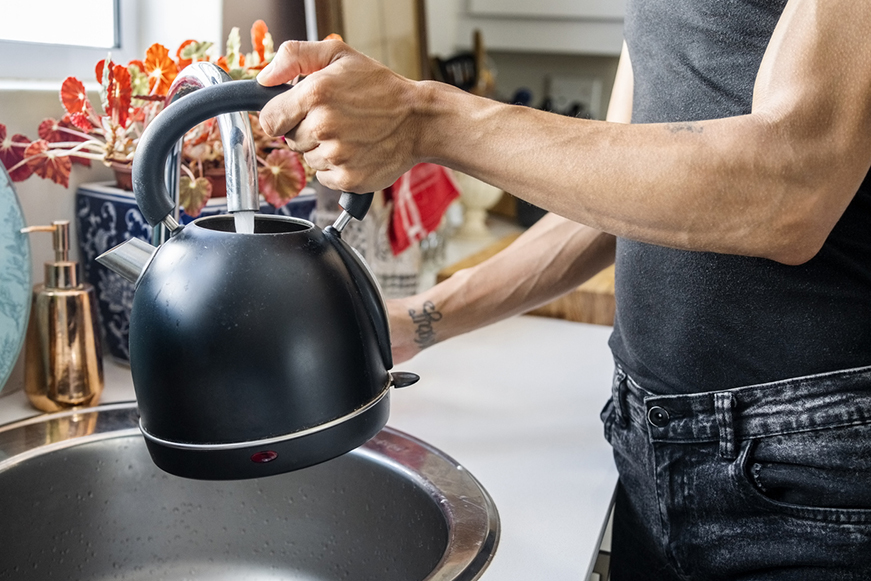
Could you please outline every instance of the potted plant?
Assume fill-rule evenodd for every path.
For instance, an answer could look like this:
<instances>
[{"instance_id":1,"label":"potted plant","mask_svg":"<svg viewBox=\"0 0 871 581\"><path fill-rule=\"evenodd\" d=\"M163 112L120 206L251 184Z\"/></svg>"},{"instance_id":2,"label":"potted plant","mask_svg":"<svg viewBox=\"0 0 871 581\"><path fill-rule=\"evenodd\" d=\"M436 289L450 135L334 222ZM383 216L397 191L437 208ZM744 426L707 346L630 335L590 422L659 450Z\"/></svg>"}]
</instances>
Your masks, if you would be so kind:
<instances>
[{"instance_id":1,"label":"potted plant","mask_svg":"<svg viewBox=\"0 0 871 581\"><path fill-rule=\"evenodd\" d=\"M251 29L252 53L242 54L238 27L230 31L224 55L210 42L187 40L173 54L161 44L150 45L144 59L122 64L113 62L110 56L96 64L95 77L100 86L99 110L89 100L84 83L72 76L63 81L59 97L64 110L59 118L47 118L38 126L38 139L32 140L20 134L8 135L5 125L0 124L0 159L14 182L37 176L68 188L72 165L101 162L115 170L116 183L83 184L76 193L76 215L81 261L85 280L96 286L108 352L118 360L127 360L127 325L132 299L132 285L93 261L96 255L133 236L151 241L151 229L139 212L130 190L130 171L138 142L145 128L164 108L168 89L180 71L192 62L207 61L222 67L234 79L252 78L274 57L273 42L264 21L256 21ZM183 141L179 194L183 223L204 213L225 212L218 198L224 193L223 154L217 123L212 119L188 131ZM250 113L257 153L259 190L264 199L260 211L268 213L278 212L308 218L315 206L315 195L299 196L311 174L298 154L290 150L283 139L273 139L261 132L257 113Z\"/></svg>"},{"instance_id":2,"label":"potted plant","mask_svg":"<svg viewBox=\"0 0 871 581\"><path fill-rule=\"evenodd\" d=\"M135 60L125 65L112 62L111 57L100 61L95 68L95 77L100 86L101 113L89 102L84 83L71 76L62 82L60 97L64 112L60 119L46 118L38 128L39 139L31 140L20 134L8 136L5 125L0 124L0 159L14 181L22 181L34 175L68 187L72 164L77 163L89 166L92 161L100 161L115 169L119 187L129 189L129 171L139 139L145 127L163 109L167 91L180 70L193 62L208 61L222 67L234 79L253 78L274 56L273 43L265 23L261 19L252 25L251 38L254 51L246 55L241 53L239 29L233 28L227 40L226 55L219 54L212 43L187 40L177 48L174 59L165 46L155 43L149 47L143 60ZM184 139L180 193L185 213L191 217L197 217L209 199L220 191L220 175L223 168L223 155L216 121L210 120L191 130ZM307 174L302 157L290 150L283 140L270 138L260 131L256 113L251 113L258 155L260 192L275 209L281 207L298 195L305 185Z\"/></svg>"}]
</instances>

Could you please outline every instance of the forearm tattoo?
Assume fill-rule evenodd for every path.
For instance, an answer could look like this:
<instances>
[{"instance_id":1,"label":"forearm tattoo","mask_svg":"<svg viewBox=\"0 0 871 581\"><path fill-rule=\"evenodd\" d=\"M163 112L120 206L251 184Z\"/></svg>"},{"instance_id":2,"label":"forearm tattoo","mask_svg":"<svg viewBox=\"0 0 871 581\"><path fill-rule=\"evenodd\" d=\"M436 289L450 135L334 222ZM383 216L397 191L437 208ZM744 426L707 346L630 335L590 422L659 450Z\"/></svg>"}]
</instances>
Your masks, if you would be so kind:
<instances>
[{"instance_id":1,"label":"forearm tattoo","mask_svg":"<svg viewBox=\"0 0 871 581\"><path fill-rule=\"evenodd\" d=\"M672 133L678 133L682 132L693 133L703 133L704 128L701 124L693 122L689 122L685 123L670 123L666 126L668 130Z\"/></svg>"},{"instance_id":2,"label":"forearm tattoo","mask_svg":"<svg viewBox=\"0 0 871 581\"><path fill-rule=\"evenodd\" d=\"M409 309L408 311L413 323L416 327L415 332L416 337L414 341L419 345L421 349L428 347L436 343L436 334L432 323L442 320L442 314L431 301L426 301L419 312L413 309Z\"/></svg>"}]
</instances>

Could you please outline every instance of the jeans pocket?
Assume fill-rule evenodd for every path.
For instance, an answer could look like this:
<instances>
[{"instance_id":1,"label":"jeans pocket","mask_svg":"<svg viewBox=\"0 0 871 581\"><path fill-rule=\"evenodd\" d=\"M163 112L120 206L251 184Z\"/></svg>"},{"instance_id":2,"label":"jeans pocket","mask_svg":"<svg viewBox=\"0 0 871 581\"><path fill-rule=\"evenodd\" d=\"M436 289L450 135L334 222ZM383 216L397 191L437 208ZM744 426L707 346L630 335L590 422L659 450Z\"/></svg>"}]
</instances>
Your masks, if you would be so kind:
<instances>
[{"instance_id":1,"label":"jeans pocket","mask_svg":"<svg viewBox=\"0 0 871 581\"><path fill-rule=\"evenodd\" d=\"M839 522L871 523L871 423L766 437L750 441L741 456L741 479L756 498L769 508L799 516Z\"/></svg>"},{"instance_id":2,"label":"jeans pocket","mask_svg":"<svg viewBox=\"0 0 871 581\"><path fill-rule=\"evenodd\" d=\"M600 414L600 418L603 423L604 429L604 434L606 439L610 444L612 430L615 420L615 416L613 400L609 399L606 403Z\"/></svg>"}]
</instances>

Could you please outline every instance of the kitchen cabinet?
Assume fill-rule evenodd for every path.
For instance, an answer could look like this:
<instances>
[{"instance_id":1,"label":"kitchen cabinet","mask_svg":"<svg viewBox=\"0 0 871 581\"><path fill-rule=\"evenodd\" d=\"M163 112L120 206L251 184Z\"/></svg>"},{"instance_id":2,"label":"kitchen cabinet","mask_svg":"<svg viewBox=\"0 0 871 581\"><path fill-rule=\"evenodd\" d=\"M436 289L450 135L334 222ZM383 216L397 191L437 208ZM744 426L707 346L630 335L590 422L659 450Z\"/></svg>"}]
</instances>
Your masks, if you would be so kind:
<instances>
[{"instance_id":1,"label":"kitchen cabinet","mask_svg":"<svg viewBox=\"0 0 871 581\"><path fill-rule=\"evenodd\" d=\"M602 55L618 55L622 45L624 0L542 0L532 3L525 0L464 0L461 6L457 31L457 46L468 47L474 30L478 29L482 31L487 49L494 50L526 52Z\"/></svg>"},{"instance_id":2,"label":"kitchen cabinet","mask_svg":"<svg viewBox=\"0 0 871 581\"><path fill-rule=\"evenodd\" d=\"M592 19L598 18L615 19L622 19L624 12L624 0L540 0L532 4L527 0L469 0L469 13L479 15L536 17L541 18Z\"/></svg>"}]
</instances>

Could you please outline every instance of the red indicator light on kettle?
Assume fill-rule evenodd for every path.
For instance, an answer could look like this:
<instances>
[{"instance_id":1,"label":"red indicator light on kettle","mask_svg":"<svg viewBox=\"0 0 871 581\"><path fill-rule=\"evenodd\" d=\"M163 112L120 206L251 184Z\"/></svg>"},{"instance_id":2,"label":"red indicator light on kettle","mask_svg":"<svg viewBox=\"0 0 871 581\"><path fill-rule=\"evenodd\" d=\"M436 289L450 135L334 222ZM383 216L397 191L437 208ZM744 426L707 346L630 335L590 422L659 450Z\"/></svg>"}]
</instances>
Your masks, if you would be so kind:
<instances>
[{"instance_id":1,"label":"red indicator light on kettle","mask_svg":"<svg viewBox=\"0 0 871 581\"><path fill-rule=\"evenodd\" d=\"M260 463L262 464L270 462L274 460L278 457L278 453L270 450L266 450L255 453L251 456L251 461L256 463Z\"/></svg>"}]
</instances>

